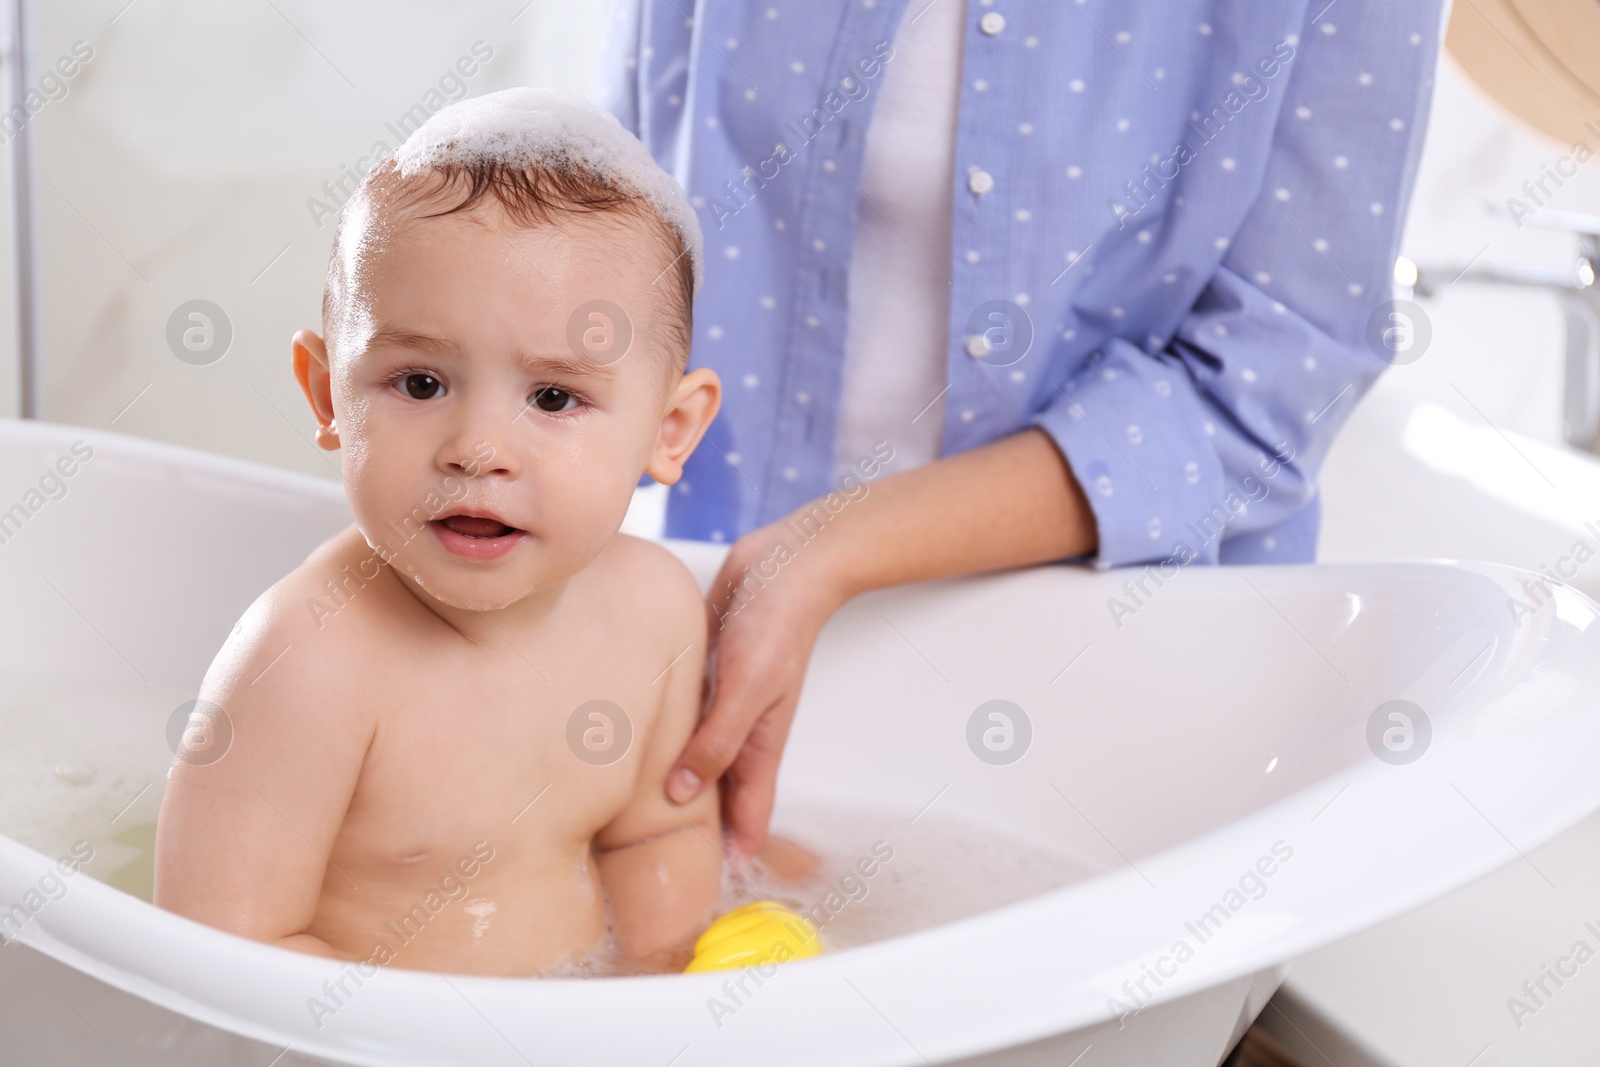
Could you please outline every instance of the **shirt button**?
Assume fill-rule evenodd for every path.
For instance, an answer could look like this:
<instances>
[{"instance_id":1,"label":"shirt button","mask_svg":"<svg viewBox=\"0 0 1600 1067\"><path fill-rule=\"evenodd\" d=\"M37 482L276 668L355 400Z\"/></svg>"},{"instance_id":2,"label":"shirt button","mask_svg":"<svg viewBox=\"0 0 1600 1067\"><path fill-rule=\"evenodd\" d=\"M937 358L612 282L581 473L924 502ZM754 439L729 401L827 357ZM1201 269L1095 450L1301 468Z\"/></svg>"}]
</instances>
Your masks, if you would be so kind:
<instances>
[{"instance_id":1,"label":"shirt button","mask_svg":"<svg viewBox=\"0 0 1600 1067\"><path fill-rule=\"evenodd\" d=\"M980 169L970 172L968 183L969 189L972 193L980 195L990 192L994 186L994 180L991 174Z\"/></svg>"},{"instance_id":2,"label":"shirt button","mask_svg":"<svg viewBox=\"0 0 1600 1067\"><path fill-rule=\"evenodd\" d=\"M1005 26L1005 18L1000 12L991 11L984 14L979 21L979 29L986 35L993 36L1001 33Z\"/></svg>"},{"instance_id":3,"label":"shirt button","mask_svg":"<svg viewBox=\"0 0 1600 1067\"><path fill-rule=\"evenodd\" d=\"M981 334L971 334L966 339L965 348L968 355L976 359L982 359L990 353L990 346L985 336Z\"/></svg>"}]
</instances>

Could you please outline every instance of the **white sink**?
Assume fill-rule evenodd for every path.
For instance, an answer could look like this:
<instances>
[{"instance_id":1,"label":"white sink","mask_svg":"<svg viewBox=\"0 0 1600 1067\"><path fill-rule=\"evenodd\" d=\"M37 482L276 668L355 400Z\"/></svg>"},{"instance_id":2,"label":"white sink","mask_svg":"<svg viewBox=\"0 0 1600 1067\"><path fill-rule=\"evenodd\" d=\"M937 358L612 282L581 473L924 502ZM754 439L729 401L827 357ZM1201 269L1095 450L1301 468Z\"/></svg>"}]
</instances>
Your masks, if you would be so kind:
<instances>
[{"instance_id":1,"label":"white sink","mask_svg":"<svg viewBox=\"0 0 1600 1067\"><path fill-rule=\"evenodd\" d=\"M1261 1024L1305 1062L1357 1067L1509 1067L1524 1063L1587 1065L1600 1045L1600 963L1576 964L1573 947L1580 940L1600 954L1600 816L1593 816L1541 847L1513 838L1524 855L1491 876L1299 961ZM1342 562L1449 557L1511 564L1531 572L1512 604L1531 605L1552 577L1600 598L1600 460L1498 428L1380 384L1344 427L1323 471L1324 521L1321 558ZM1547 967L1570 973L1548 978Z\"/></svg>"}]
</instances>

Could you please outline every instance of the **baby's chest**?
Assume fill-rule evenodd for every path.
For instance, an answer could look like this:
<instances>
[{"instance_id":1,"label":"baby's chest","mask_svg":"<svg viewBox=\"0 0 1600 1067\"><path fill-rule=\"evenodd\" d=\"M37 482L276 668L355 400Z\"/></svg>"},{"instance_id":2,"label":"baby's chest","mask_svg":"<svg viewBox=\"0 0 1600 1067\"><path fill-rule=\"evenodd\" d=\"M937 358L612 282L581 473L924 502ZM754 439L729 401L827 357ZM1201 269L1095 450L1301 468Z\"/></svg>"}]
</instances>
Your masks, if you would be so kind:
<instances>
[{"instance_id":1,"label":"baby's chest","mask_svg":"<svg viewBox=\"0 0 1600 1067\"><path fill-rule=\"evenodd\" d=\"M376 716L378 726L347 811L346 828L376 856L408 857L423 853L435 855L485 840L512 853L547 841L586 839L617 815L632 797L659 697L646 687L581 684L546 678L528 668L523 676L483 672L420 680L388 695Z\"/></svg>"}]
</instances>

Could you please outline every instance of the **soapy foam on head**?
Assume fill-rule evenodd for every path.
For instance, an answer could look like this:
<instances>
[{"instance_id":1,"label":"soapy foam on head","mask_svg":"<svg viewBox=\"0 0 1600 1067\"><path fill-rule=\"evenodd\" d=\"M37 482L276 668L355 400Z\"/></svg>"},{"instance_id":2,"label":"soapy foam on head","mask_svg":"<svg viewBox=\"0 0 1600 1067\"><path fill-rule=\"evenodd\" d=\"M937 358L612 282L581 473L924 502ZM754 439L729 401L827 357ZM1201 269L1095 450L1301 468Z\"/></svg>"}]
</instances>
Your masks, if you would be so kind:
<instances>
[{"instance_id":1,"label":"soapy foam on head","mask_svg":"<svg viewBox=\"0 0 1600 1067\"><path fill-rule=\"evenodd\" d=\"M339 215L323 297L322 318L330 356L361 352L377 326L360 291L371 261L396 233L396 221L421 204L445 206L422 215L431 219L467 210L485 201L495 204L518 226L535 227L578 217L616 213L645 223L651 245L658 245L665 265L650 286L660 299L661 344L682 371L689 355L693 298L703 278L702 237L696 217L675 180L659 168L643 145L608 113L580 97L553 90L519 88L468 99L439 110L367 176Z\"/></svg>"},{"instance_id":2,"label":"soapy foam on head","mask_svg":"<svg viewBox=\"0 0 1600 1067\"><path fill-rule=\"evenodd\" d=\"M443 164L470 164L488 161L509 165L554 168L581 168L644 198L676 235L692 263L695 292L703 281L703 238L697 219L677 181L660 168L644 145L611 114L579 95L552 89L517 87L459 101L438 111L407 138L392 157L403 179Z\"/></svg>"}]
</instances>

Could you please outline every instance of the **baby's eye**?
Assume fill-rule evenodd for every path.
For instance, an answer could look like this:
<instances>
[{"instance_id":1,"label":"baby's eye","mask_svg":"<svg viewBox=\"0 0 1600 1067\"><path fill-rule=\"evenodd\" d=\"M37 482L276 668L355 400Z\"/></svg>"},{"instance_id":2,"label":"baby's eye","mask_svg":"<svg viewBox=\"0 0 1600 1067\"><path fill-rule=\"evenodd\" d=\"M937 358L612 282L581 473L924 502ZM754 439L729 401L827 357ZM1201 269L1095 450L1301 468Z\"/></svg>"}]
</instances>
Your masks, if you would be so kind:
<instances>
[{"instance_id":1,"label":"baby's eye","mask_svg":"<svg viewBox=\"0 0 1600 1067\"><path fill-rule=\"evenodd\" d=\"M540 410L550 413L557 413L568 410L569 402L576 403L576 397L571 393L554 386L546 386L535 392L531 400Z\"/></svg>"},{"instance_id":2,"label":"baby's eye","mask_svg":"<svg viewBox=\"0 0 1600 1067\"><path fill-rule=\"evenodd\" d=\"M400 383L408 395L415 399L422 400L431 399L442 394L444 385L435 377L425 373L412 373L405 376Z\"/></svg>"}]
</instances>

